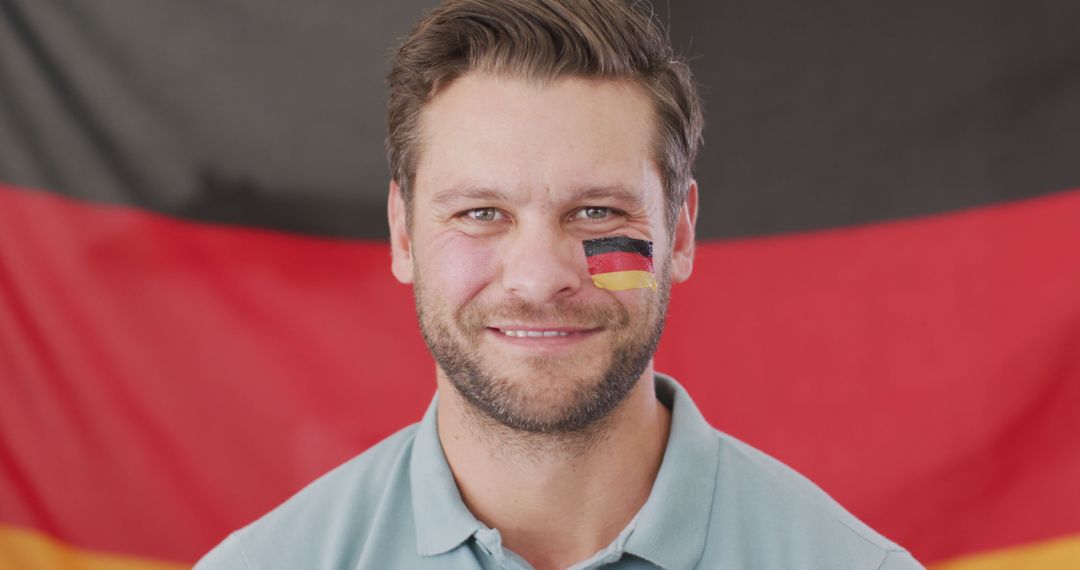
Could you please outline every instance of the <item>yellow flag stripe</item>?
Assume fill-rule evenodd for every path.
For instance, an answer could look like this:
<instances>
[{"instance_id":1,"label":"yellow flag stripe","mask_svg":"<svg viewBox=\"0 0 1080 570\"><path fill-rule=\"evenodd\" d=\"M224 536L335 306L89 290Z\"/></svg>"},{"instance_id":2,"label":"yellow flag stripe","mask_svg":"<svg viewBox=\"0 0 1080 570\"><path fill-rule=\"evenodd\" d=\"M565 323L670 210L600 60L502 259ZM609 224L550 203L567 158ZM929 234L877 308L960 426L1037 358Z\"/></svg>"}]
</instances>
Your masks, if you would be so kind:
<instances>
[{"instance_id":1,"label":"yellow flag stripe","mask_svg":"<svg viewBox=\"0 0 1080 570\"><path fill-rule=\"evenodd\" d=\"M1080 570L1080 534L1062 538L1028 544L966 556L929 565L929 570L1027 570L1031 569L1048 570Z\"/></svg>"},{"instance_id":2,"label":"yellow flag stripe","mask_svg":"<svg viewBox=\"0 0 1080 570\"><path fill-rule=\"evenodd\" d=\"M621 271L592 275L592 279L595 286L599 288L615 291L642 288L646 288L656 291L657 285L653 273L641 270L630 270L628 271Z\"/></svg>"},{"instance_id":3,"label":"yellow flag stripe","mask_svg":"<svg viewBox=\"0 0 1080 570\"><path fill-rule=\"evenodd\" d=\"M98 553L74 547L39 532L10 525L0 525L0 570L190 570L190 565L115 554Z\"/></svg>"}]
</instances>

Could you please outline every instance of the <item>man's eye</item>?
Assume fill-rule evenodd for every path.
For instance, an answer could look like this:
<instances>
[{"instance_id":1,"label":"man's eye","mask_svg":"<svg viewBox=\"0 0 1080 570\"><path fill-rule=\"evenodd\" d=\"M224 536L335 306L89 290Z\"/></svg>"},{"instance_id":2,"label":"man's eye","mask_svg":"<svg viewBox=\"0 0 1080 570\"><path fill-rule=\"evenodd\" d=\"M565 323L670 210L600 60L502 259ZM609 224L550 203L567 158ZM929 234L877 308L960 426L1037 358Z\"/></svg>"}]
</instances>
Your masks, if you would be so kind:
<instances>
[{"instance_id":1,"label":"man's eye","mask_svg":"<svg viewBox=\"0 0 1080 570\"><path fill-rule=\"evenodd\" d=\"M603 207L590 206L582 208L575 214L575 218L579 219L598 220L602 220L611 216L614 212L611 208Z\"/></svg>"},{"instance_id":2,"label":"man's eye","mask_svg":"<svg viewBox=\"0 0 1080 570\"><path fill-rule=\"evenodd\" d=\"M477 208L469 210L464 214L472 220L484 222L494 221L500 218L500 212L495 208L488 207L486 208Z\"/></svg>"}]
</instances>

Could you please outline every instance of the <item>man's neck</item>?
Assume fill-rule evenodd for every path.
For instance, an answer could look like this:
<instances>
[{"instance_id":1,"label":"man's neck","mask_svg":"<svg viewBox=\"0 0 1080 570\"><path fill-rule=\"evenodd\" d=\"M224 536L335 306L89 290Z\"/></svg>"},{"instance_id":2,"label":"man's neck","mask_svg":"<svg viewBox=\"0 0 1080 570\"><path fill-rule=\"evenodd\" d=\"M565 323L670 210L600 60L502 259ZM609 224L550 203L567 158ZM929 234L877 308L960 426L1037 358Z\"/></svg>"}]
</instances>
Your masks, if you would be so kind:
<instances>
[{"instance_id":1,"label":"man's neck","mask_svg":"<svg viewBox=\"0 0 1080 570\"><path fill-rule=\"evenodd\" d=\"M478 417L443 377L439 379L438 426L441 443L465 504L480 521L501 532L503 544L538 568L564 568L591 556L614 540L641 508L648 497L662 461L670 425L670 411L656 399L651 365L627 399L591 432L569 435L523 434Z\"/></svg>"}]
</instances>

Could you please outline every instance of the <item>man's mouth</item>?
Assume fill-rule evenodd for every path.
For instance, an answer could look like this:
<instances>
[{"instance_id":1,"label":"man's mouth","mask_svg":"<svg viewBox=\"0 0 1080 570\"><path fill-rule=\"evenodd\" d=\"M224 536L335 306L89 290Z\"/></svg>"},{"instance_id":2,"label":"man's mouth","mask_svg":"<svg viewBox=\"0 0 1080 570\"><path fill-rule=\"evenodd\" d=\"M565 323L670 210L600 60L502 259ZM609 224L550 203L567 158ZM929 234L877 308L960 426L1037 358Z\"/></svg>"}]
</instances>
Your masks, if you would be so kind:
<instances>
[{"instance_id":1,"label":"man's mouth","mask_svg":"<svg viewBox=\"0 0 1080 570\"><path fill-rule=\"evenodd\" d=\"M576 327L554 326L527 326L507 325L505 326L491 326L487 329L507 337L522 338L553 338L575 336L586 334L600 330L596 328Z\"/></svg>"},{"instance_id":2,"label":"man's mouth","mask_svg":"<svg viewBox=\"0 0 1080 570\"><path fill-rule=\"evenodd\" d=\"M500 330L505 336L520 337L547 337L566 336L571 333L560 331L546 330L542 331L534 330L517 330L510 329L506 330Z\"/></svg>"}]
</instances>

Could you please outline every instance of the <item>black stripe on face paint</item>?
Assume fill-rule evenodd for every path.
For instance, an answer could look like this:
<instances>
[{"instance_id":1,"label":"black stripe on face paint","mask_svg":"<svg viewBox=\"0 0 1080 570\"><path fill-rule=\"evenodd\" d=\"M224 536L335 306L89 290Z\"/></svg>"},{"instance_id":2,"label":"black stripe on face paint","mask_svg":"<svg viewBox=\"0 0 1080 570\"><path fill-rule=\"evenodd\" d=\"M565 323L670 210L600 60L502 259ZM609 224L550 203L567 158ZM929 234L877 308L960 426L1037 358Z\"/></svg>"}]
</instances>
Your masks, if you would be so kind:
<instances>
[{"instance_id":1,"label":"black stripe on face paint","mask_svg":"<svg viewBox=\"0 0 1080 570\"><path fill-rule=\"evenodd\" d=\"M626 236L610 236L601 238L583 240L584 249L587 257L599 254L615 252L620 252L635 253L651 259L652 255L653 245L650 241L631 238Z\"/></svg>"}]
</instances>

